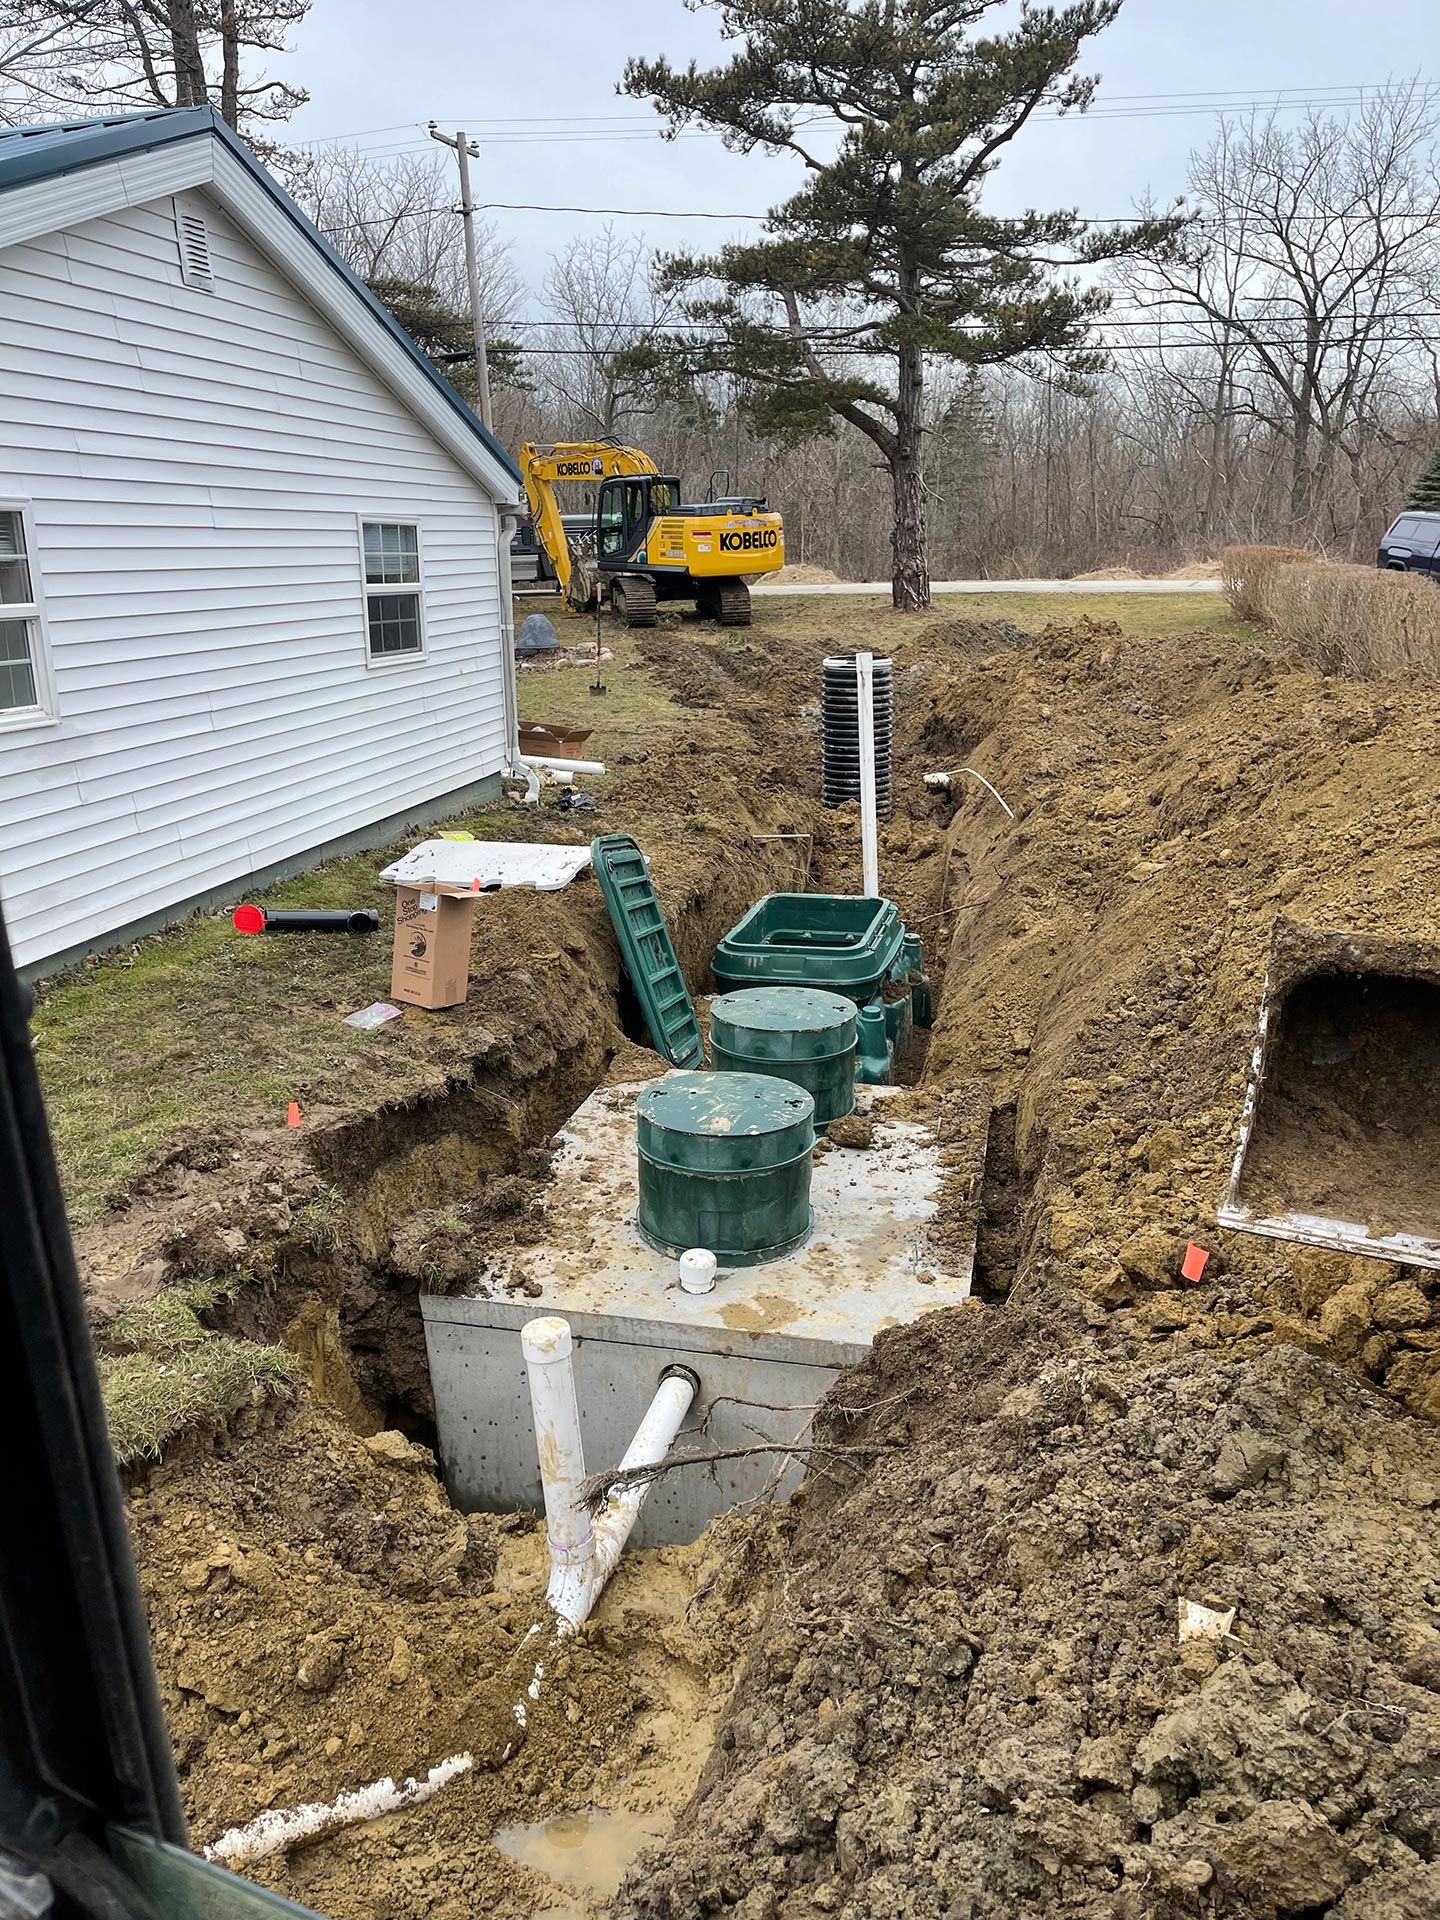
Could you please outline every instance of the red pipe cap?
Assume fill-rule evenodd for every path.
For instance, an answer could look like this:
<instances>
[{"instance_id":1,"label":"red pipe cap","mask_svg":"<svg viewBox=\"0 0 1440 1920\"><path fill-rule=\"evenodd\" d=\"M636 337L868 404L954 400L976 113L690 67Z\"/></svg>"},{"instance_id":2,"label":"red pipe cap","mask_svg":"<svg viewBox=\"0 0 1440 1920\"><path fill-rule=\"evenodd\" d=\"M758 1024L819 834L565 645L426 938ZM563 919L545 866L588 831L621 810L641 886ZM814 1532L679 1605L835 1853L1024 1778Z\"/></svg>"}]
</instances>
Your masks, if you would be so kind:
<instances>
[{"instance_id":1,"label":"red pipe cap","mask_svg":"<svg viewBox=\"0 0 1440 1920\"><path fill-rule=\"evenodd\" d=\"M243 904L234 911L231 922L239 932L246 934L258 934L264 931L266 923L266 915L264 910L252 904Z\"/></svg>"}]
</instances>

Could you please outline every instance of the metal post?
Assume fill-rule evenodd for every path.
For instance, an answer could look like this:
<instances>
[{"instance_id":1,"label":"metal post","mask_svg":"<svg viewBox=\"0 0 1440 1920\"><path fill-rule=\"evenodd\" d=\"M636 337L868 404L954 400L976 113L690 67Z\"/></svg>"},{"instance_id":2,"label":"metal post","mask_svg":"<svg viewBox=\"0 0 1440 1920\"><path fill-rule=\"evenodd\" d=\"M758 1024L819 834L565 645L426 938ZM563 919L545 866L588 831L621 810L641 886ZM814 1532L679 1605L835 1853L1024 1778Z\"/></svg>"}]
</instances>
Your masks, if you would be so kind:
<instances>
[{"instance_id":1,"label":"metal post","mask_svg":"<svg viewBox=\"0 0 1440 1920\"><path fill-rule=\"evenodd\" d=\"M478 261L474 231L474 207L471 196L468 159L479 155L478 145L471 143L462 129L452 139L439 131L436 123L432 121L428 129L432 138L454 149L458 158L461 193L461 208L468 289L473 331L480 417L487 430L493 431L493 422L485 335L479 282Z\"/></svg>"},{"instance_id":2,"label":"metal post","mask_svg":"<svg viewBox=\"0 0 1440 1920\"><path fill-rule=\"evenodd\" d=\"M858 740L859 748L863 883L863 894L869 898L879 898L877 807L873 687L873 655L867 651L856 655Z\"/></svg>"}]
</instances>

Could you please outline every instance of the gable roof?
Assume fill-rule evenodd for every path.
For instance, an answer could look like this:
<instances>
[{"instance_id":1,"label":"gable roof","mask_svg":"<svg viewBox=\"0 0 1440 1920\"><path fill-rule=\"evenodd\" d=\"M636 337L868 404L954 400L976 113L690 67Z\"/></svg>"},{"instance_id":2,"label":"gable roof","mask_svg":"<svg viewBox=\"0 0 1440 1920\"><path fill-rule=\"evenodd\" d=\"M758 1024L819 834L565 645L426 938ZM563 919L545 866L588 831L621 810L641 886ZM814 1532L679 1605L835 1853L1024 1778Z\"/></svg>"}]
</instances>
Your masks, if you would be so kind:
<instances>
[{"instance_id":1,"label":"gable roof","mask_svg":"<svg viewBox=\"0 0 1440 1920\"><path fill-rule=\"evenodd\" d=\"M22 128L0 128L0 216L8 194L27 188L39 189L102 169L126 171L143 156L174 157L219 146L223 156L210 167L190 168L195 180L186 179L183 164L155 173L157 195L185 184L205 184L231 212L242 212L234 202L237 176L259 189L292 236L303 240L322 276L338 276L349 302L360 301L376 328L402 349L410 364L458 422L480 443L491 483L495 487L496 464L512 486L494 488L499 496L517 500L524 490L519 467L426 356L212 107L200 106ZM82 193L56 200L50 228L88 217ZM39 225L32 219L25 222L26 236L48 229L43 214ZM136 204L145 190L126 190L119 204ZM0 217L0 249L20 234L7 236L5 220ZM284 249L293 268L298 259L294 246ZM310 292L317 290L318 280L306 274Z\"/></svg>"}]
</instances>

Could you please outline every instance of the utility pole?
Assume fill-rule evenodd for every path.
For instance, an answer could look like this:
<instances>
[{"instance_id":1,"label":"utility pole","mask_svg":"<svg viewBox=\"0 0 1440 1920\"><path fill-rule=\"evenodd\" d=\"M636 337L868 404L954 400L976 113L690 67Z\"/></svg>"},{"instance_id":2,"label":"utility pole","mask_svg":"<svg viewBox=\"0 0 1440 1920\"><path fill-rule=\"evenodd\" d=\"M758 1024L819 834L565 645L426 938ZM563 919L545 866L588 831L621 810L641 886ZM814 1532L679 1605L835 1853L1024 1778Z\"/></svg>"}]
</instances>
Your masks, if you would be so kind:
<instances>
[{"instance_id":1,"label":"utility pole","mask_svg":"<svg viewBox=\"0 0 1440 1920\"><path fill-rule=\"evenodd\" d=\"M477 254L474 231L474 206L471 198L469 158L479 156L479 145L468 140L464 131L458 131L454 137L444 135L433 120L428 125L429 136L456 151L459 167L461 202L467 278L473 330L480 416L485 429L493 431L493 423L485 336L480 293Z\"/></svg>"}]
</instances>

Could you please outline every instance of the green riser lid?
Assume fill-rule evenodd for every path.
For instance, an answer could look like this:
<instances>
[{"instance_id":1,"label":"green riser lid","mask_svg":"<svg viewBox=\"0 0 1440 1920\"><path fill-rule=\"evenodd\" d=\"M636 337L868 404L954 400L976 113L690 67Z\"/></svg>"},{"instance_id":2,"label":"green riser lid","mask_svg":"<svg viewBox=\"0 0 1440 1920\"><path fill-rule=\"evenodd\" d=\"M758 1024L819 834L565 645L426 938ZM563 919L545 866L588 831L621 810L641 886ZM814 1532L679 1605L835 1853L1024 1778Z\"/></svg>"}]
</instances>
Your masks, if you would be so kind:
<instances>
[{"instance_id":1,"label":"green riser lid","mask_svg":"<svg viewBox=\"0 0 1440 1920\"><path fill-rule=\"evenodd\" d=\"M808 1093L784 1080L754 1073L673 1073L643 1089L637 1099L637 1147L639 1167L638 1228L646 1243L673 1256L691 1247L709 1247L723 1266L744 1266L779 1257L805 1241L813 1223L809 1200L814 1138L814 1104Z\"/></svg>"},{"instance_id":2,"label":"green riser lid","mask_svg":"<svg viewBox=\"0 0 1440 1920\"><path fill-rule=\"evenodd\" d=\"M807 1090L814 1101L816 1126L824 1126L854 1111L857 1005L847 997L809 988L769 987L744 990L717 997L711 1005L710 1034L712 1065L719 1071L768 1073Z\"/></svg>"}]
</instances>

